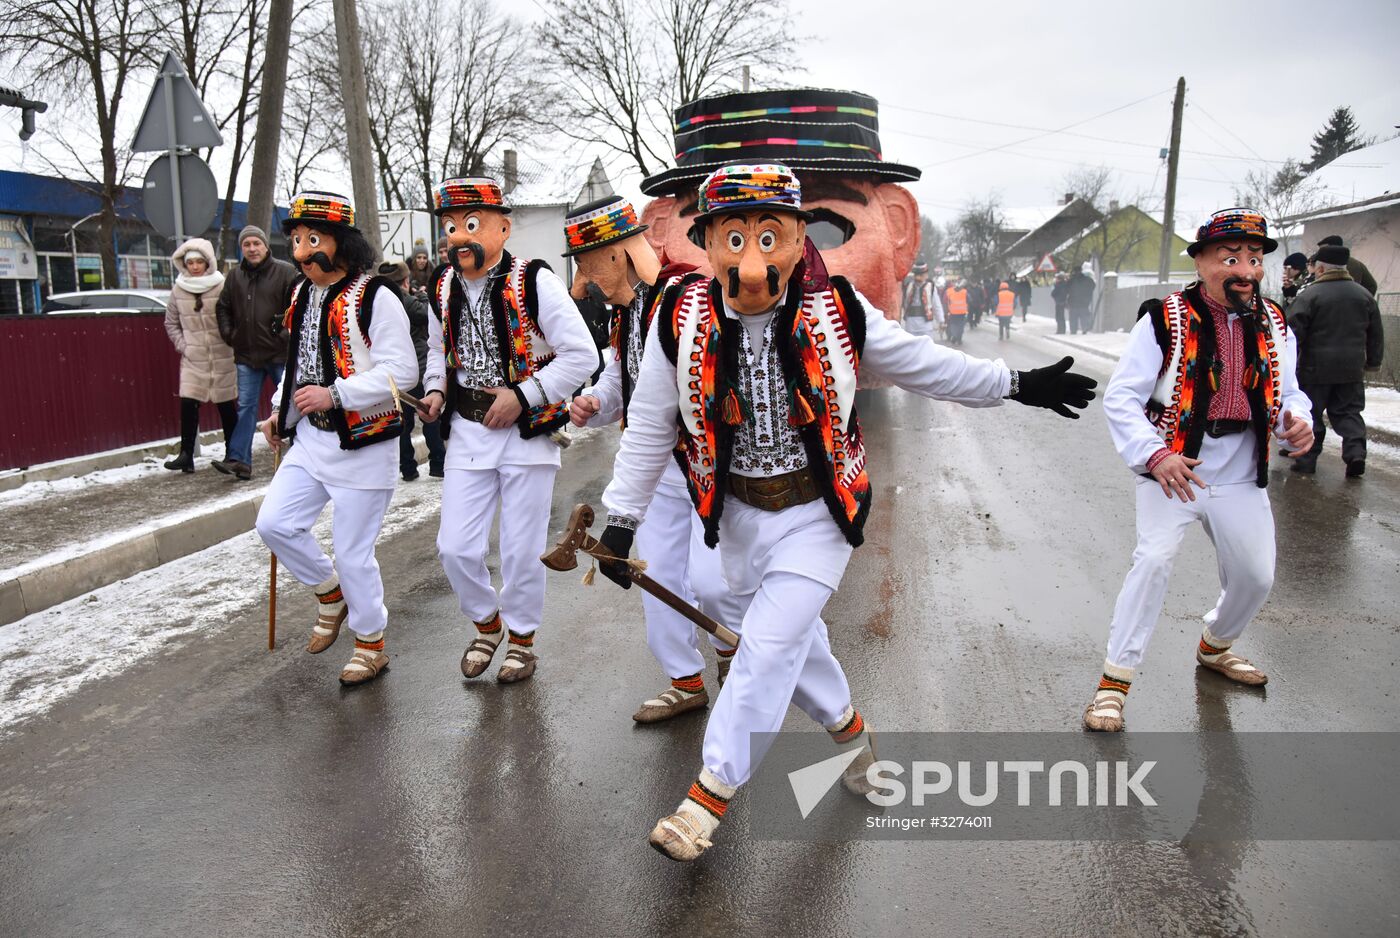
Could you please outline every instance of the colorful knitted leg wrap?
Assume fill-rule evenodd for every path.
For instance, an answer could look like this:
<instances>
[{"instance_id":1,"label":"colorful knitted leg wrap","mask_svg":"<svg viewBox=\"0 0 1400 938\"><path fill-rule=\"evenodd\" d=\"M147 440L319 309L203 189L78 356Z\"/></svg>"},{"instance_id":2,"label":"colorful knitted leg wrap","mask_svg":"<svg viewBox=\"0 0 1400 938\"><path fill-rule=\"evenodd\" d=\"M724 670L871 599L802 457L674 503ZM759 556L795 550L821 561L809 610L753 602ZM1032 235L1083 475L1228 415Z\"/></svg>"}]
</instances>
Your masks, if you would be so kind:
<instances>
[{"instance_id":1,"label":"colorful knitted leg wrap","mask_svg":"<svg viewBox=\"0 0 1400 938\"><path fill-rule=\"evenodd\" d=\"M474 626L481 635L486 636L499 636L502 630L502 624L499 612L497 612L489 619L482 622L474 622Z\"/></svg>"},{"instance_id":2,"label":"colorful knitted leg wrap","mask_svg":"<svg viewBox=\"0 0 1400 938\"><path fill-rule=\"evenodd\" d=\"M860 713L849 706L847 712L837 724L826 727L833 740L838 745L844 745L857 739L865 730L865 725Z\"/></svg>"},{"instance_id":3,"label":"colorful knitted leg wrap","mask_svg":"<svg viewBox=\"0 0 1400 938\"><path fill-rule=\"evenodd\" d=\"M370 635L364 636L356 635L355 640L355 647L358 649L364 649L376 652L382 652L385 646L384 633L382 629Z\"/></svg>"},{"instance_id":4,"label":"colorful knitted leg wrap","mask_svg":"<svg viewBox=\"0 0 1400 938\"><path fill-rule=\"evenodd\" d=\"M509 630L509 644L515 646L527 649L532 648L534 643L534 632L526 635Z\"/></svg>"},{"instance_id":5,"label":"colorful knitted leg wrap","mask_svg":"<svg viewBox=\"0 0 1400 938\"><path fill-rule=\"evenodd\" d=\"M698 694L704 690L704 683L701 673L697 673L689 676L671 679L671 683L674 688L686 694L691 695Z\"/></svg>"},{"instance_id":6,"label":"colorful knitted leg wrap","mask_svg":"<svg viewBox=\"0 0 1400 938\"><path fill-rule=\"evenodd\" d=\"M734 787L724 785L720 780L707 770L702 770L700 775L690 788L682 805L684 809L688 803L700 809L716 821L722 819L735 792Z\"/></svg>"},{"instance_id":7,"label":"colorful knitted leg wrap","mask_svg":"<svg viewBox=\"0 0 1400 938\"><path fill-rule=\"evenodd\" d=\"M1198 647L1199 654L1203 657L1212 660L1225 653L1233 643L1215 637L1207 627L1203 631Z\"/></svg>"}]
</instances>

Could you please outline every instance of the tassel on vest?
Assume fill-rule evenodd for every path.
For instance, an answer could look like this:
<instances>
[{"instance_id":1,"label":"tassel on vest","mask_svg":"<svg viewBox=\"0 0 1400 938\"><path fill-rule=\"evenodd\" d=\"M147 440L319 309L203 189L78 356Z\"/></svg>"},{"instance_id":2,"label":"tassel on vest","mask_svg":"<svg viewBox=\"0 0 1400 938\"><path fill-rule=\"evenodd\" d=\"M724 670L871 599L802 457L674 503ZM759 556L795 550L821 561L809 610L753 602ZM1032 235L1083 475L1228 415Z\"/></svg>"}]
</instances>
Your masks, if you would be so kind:
<instances>
[{"instance_id":1,"label":"tassel on vest","mask_svg":"<svg viewBox=\"0 0 1400 938\"><path fill-rule=\"evenodd\" d=\"M812 408L806 397L795 384L791 389L791 402L788 420L790 426L797 427L805 426L814 422L816 418Z\"/></svg>"},{"instance_id":2,"label":"tassel on vest","mask_svg":"<svg viewBox=\"0 0 1400 938\"><path fill-rule=\"evenodd\" d=\"M721 403L721 417L728 425L736 427L743 424L752 415L747 405L732 386L727 392Z\"/></svg>"}]
</instances>

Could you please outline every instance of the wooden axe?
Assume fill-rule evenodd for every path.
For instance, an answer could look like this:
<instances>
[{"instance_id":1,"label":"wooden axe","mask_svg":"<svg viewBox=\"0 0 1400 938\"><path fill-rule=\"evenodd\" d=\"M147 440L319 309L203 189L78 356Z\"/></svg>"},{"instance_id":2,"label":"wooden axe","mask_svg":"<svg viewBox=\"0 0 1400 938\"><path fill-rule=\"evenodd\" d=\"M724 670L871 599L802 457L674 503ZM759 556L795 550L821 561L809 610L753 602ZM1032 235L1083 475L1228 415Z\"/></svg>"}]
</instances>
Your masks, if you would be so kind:
<instances>
[{"instance_id":1,"label":"wooden axe","mask_svg":"<svg viewBox=\"0 0 1400 938\"><path fill-rule=\"evenodd\" d=\"M598 560L622 560L629 579L704 630L736 649L741 638L729 628L707 616L644 573L626 563L626 558L618 558L587 532L594 520L594 510L589 504L577 504L569 517L565 532L556 546L540 558L545 566L558 572L577 569L579 550Z\"/></svg>"}]
</instances>

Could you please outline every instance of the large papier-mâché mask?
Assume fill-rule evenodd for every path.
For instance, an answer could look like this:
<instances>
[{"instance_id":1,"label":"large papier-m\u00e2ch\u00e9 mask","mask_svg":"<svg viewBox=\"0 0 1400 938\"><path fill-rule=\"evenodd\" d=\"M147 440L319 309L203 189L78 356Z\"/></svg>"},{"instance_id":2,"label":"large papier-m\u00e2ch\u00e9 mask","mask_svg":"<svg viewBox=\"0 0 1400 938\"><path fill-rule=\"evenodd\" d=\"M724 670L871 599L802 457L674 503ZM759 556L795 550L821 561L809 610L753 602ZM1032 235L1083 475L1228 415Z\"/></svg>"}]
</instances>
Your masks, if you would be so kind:
<instances>
[{"instance_id":1,"label":"large papier-m\u00e2ch\u00e9 mask","mask_svg":"<svg viewBox=\"0 0 1400 938\"><path fill-rule=\"evenodd\" d=\"M328 232L303 224L293 226L288 235L289 245L292 258L298 268L314 283L319 282L338 268L335 262L337 247L336 238Z\"/></svg>"},{"instance_id":2,"label":"large papier-m\u00e2ch\u00e9 mask","mask_svg":"<svg viewBox=\"0 0 1400 938\"><path fill-rule=\"evenodd\" d=\"M1258 239L1225 240L1204 245L1195 258L1197 274L1209 295L1223 296L1227 302L1239 308L1252 308L1259 293L1259 285L1263 275L1264 258L1264 246Z\"/></svg>"},{"instance_id":3,"label":"large papier-m\u00e2ch\u00e9 mask","mask_svg":"<svg viewBox=\"0 0 1400 938\"><path fill-rule=\"evenodd\" d=\"M441 216L442 231L448 242L449 263L454 263L467 278L474 278L491 269L500 259L511 230L511 220L508 214L489 208L476 207L444 211Z\"/></svg>"},{"instance_id":4,"label":"large papier-m\u00e2ch\u00e9 mask","mask_svg":"<svg viewBox=\"0 0 1400 938\"><path fill-rule=\"evenodd\" d=\"M802 259L807 227L803 218L793 212L760 208L749 211L721 214L704 221L704 237L709 265L720 284L725 300L731 309L743 315L759 314L771 310L783 294L798 262Z\"/></svg>"},{"instance_id":5,"label":"large papier-m\u00e2ch\u00e9 mask","mask_svg":"<svg viewBox=\"0 0 1400 938\"><path fill-rule=\"evenodd\" d=\"M611 305L629 305L635 297L634 285L640 282L653 285L659 275L661 266L655 251L640 233L574 255L576 271L569 294L576 300L585 300L589 284L595 286Z\"/></svg>"},{"instance_id":6,"label":"large papier-m\u00e2ch\u00e9 mask","mask_svg":"<svg viewBox=\"0 0 1400 938\"><path fill-rule=\"evenodd\" d=\"M911 193L900 185L853 176L806 175L799 172L803 188L802 207L813 215L806 232L818 249L830 273L844 276L877 308L891 316L899 310L899 286L913 264L919 244L919 210ZM696 198L692 196L662 196L651 201L642 212L642 221L651 227L645 235L668 262L690 264L710 273L708 254L689 240L688 233L696 217Z\"/></svg>"}]
</instances>

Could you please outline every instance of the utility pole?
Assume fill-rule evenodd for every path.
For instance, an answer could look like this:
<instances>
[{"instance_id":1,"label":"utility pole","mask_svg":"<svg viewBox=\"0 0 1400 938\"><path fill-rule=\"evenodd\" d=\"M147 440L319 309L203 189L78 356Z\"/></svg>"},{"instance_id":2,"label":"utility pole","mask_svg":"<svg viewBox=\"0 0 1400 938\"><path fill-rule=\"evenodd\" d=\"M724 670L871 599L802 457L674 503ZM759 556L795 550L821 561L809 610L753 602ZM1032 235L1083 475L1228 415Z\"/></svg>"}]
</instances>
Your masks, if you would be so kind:
<instances>
[{"instance_id":1,"label":"utility pole","mask_svg":"<svg viewBox=\"0 0 1400 938\"><path fill-rule=\"evenodd\" d=\"M284 104L292 11L292 0L270 0L268 27L265 45L265 58L252 163L247 222L269 231L272 221Z\"/></svg>"},{"instance_id":2,"label":"utility pole","mask_svg":"<svg viewBox=\"0 0 1400 938\"><path fill-rule=\"evenodd\" d=\"M1174 232L1174 215L1184 102L1186 86L1184 77L1179 77L1174 101L1164 208L1162 236L1159 257L1159 283L1168 282L1171 267Z\"/></svg>"},{"instance_id":3,"label":"utility pole","mask_svg":"<svg viewBox=\"0 0 1400 938\"><path fill-rule=\"evenodd\" d=\"M367 105L367 89L363 63L364 52L354 0L332 0L336 33L341 89L344 108L357 227L378 253L381 249L378 213L375 162L372 148Z\"/></svg>"}]
</instances>

